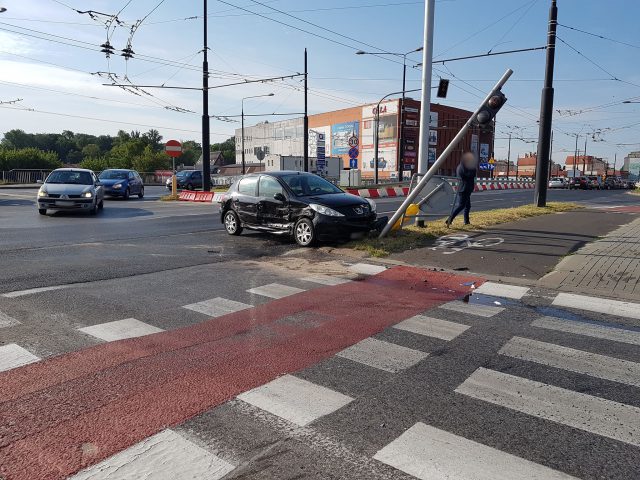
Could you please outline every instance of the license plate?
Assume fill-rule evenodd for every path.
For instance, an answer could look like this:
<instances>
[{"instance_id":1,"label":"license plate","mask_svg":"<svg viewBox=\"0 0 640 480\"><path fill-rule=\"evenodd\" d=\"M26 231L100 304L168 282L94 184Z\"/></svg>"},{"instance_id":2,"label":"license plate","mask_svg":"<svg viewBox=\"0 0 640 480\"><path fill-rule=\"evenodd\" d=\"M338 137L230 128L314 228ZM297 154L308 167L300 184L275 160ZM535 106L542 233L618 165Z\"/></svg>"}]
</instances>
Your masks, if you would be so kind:
<instances>
[{"instance_id":1,"label":"license plate","mask_svg":"<svg viewBox=\"0 0 640 480\"><path fill-rule=\"evenodd\" d=\"M74 206L74 202L72 201L57 201L56 204L57 206L66 207L70 207Z\"/></svg>"}]
</instances>

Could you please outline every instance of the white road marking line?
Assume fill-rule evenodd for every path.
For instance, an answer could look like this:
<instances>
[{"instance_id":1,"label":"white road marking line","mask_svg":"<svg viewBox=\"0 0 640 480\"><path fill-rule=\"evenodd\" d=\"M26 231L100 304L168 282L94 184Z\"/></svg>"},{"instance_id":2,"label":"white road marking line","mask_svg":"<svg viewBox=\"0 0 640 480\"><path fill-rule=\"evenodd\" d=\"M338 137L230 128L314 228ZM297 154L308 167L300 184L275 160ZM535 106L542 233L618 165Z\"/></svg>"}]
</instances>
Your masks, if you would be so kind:
<instances>
[{"instance_id":1,"label":"white road marking line","mask_svg":"<svg viewBox=\"0 0 640 480\"><path fill-rule=\"evenodd\" d=\"M3 294L2 296L8 298L14 298L43 292L59 290L69 288L74 285L58 285L60 286L41 287L18 291L14 291Z\"/></svg>"},{"instance_id":2,"label":"white road marking line","mask_svg":"<svg viewBox=\"0 0 640 480\"><path fill-rule=\"evenodd\" d=\"M13 326L20 324L21 323L14 318L0 311L0 328L5 328Z\"/></svg>"},{"instance_id":3,"label":"white road marking line","mask_svg":"<svg viewBox=\"0 0 640 480\"><path fill-rule=\"evenodd\" d=\"M315 274L316 275L305 277L300 280L321 284L329 286L334 286L342 284L349 283L351 280L344 278L326 275Z\"/></svg>"},{"instance_id":4,"label":"white road marking line","mask_svg":"<svg viewBox=\"0 0 640 480\"><path fill-rule=\"evenodd\" d=\"M593 324L584 322L562 319L554 317L542 317L532 322L532 326L569 333L636 345L640 345L640 331L636 331L602 325Z\"/></svg>"},{"instance_id":5,"label":"white road marking line","mask_svg":"<svg viewBox=\"0 0 640 480\"><path fill-rule=\"evenodd\" d=\"M634 386L640 387L640 363L615 358L530 339L519 337L512 337L502 348L499 352L500 354L553 367L594 377Z\"/></svg>"},{"instance_id":6,"label":"white road marking line","mask_svg":"<svg viewBox=\"0 0 640 480\"><path fill-rule=\"evenodd\" d=\"M423 352L373 338L367 338L350 347L339 352L336 355L365 365L392 373L396 373L414 365L428 356L428 353Z\"/></svg>"},{"instance_id":7,"label":"white road marking line","mask_svg":"<svg viewBox=\"0 0 640 480\"><path fill-rule=\"evenodd\" d=\"M375 459L422 480L442 479L469 480L567 480L576 478L519 457L422 423L417 423L388 445L376 453Z\"/></svg>"},{"instance_id":8,"label":"white road marking line","mask_svg":"<svg viewBox=\"0 0 640 480\"><path fill-rule=\"evenodd\" d=\"M306 290L298 288L284 285L276 283L266 285L259 287L255 287L246 291L250 293L268 297L271 298L278 299L293 295L299 293L303 292Z\"/></svg>"},{"instance_id":9,"label":"white road marking line","mask_svg":"<svg viewBox=\"0 0 640 480\"><path fill-rule=\"evenodd\" d=\"M593 396L557 387L543 383L483 368L479 368L454 391L458 393L530 415L582 430L636 446L640 446L640 408Z\"/></svg>"},{"instance_id":10,"label":"white road marking line","mask_svg":"<svg viewBox=\"0 0 640 480\"><path fill-rule=\"evenodd\" d=\"M498 297L514 299L519 300L529 292L529 288L521 286L509 285L491 282L485 282L473 292Z\"/></svg>"},{"instance_id":11,"label":"white road marking line","mask_svg":"<svg viewBox=\"0 0 640 480\"><path fill-rule=\"evenodd\" d=\"M7 344L9 345L0 346L0 372L5 371L39 361L40 358L32 354L32 353L16 344Z\"/></svg>"},{"instance_id":12,"label":"white road marking line","mask_svg":"<svg viewBox=\"0 0 640 480\"><path fill-rule=\"evenodd\" d=\"M217 317L247 309L252 308L252 305L234 301L219 297L181 307L187 309L213 317Z\"/></svg>"},{"instance_id":13,"label":"white road marking line","mask_svg":"<svg viewBox=\"0 0 640 480\"><path fill-rule=\"evenodd\" d=\"M120 320L77 329L80 331L108 342L143 336L163 332L164 330L145 323L133 318Z\"/></svg>"},{"instance_id":14,"label":"white road marking line","mask_svg":"<svg viewBox=\"0 0 640 480\"><path fill-rule=\"evenodd\" d=\"M640 303L633 303L588 296L565 293L559 293L554 300L552 304L555 306L560 306L619 316L640 319Z\"/></svg>"},{"instance_id":15,"label":"white road marking line","mask_svg":"<svg viewBox=\"0 0 640 480\"><path fill-rule=\"evenodd\" d=\"M350 403L353 398L332 390L295 377L290 375L286 375L240 395L237 398L300 426L304 426L323 416L331 413Z\"/></svg>"},{"instance_id":16,"label":"white road marking line","mask_svg":"<svg viewBox=\"0 0 640 480\"><path fill-rule=\"evenodd\" d=\"M470 327L466 325L447 321L421 315L417 315L395 325L394 328L407 331L418 334L444 340L451 341Z\"/></svg>"},{"instance_id":17,"label":"white road marking line","mask_svg":"<svg viewBox=\"0 0 640 480\"><path fill-rule=\"evenodd\" d=\"M165 430L72 476L67 480L188 480L219 480L233 470L234 466L190 441L172 430Z\"/></svg>"},{"instance_id":18,"label":"white road marking line","mask_svg":"<svg viewBox=\"0 0 640 480\"><path fill-rule=\"evenodd\" d=\"M353 265L349 266L349 270L355 273L367 275L374 275L386 271L386 267L378 265L369 264L363 263L358 263Z\"/></svg>"},{"instance_id":19,"label":"white road marking line","mask_svg":"<svg viewBox=\"0 0 640 480\"><path fill-rule=\"evenodd\" d=\"M491 317L500 313L506 309L502 307L497 307L478 304L468 303L460 301L454 301L442 305L438 308L484 317Z\"/></svg>"}]
</instances>

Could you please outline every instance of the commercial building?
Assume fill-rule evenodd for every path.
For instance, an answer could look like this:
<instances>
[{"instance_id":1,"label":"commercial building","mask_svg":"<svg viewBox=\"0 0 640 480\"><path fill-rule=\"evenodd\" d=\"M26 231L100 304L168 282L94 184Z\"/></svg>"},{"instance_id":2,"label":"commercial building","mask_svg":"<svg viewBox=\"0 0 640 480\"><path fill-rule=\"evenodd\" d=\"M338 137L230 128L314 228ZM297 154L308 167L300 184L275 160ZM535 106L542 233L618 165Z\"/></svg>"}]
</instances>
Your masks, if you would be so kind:
<instances>
[{"instance_id":1,"label":"commercial building","mask_svg":"<svg viewBox=\"0 0 640 480\"><path fill-rule=\"evenodd\" d=\"M511 173L521 177L535 179L537 164L537 152L531 152L529 153L525 153L524 156L518 158L516 171ZM549 170L549 177L565 176L565 172L560 165L552 161Z\"/></svg>"},{"instance_id":2,"label":"commercial building","mask_svg":"<svg viewBox=\"0 0 640 480\"><path fill-rule=\"evenodd\" d=\"M374 133L377 113L379 114L378 163L379 177L384 179L405 177L416 171L418 159L420 120L420 102L412 99L407 99L402 110L400 98L382 102L378 113L376 103L309 116L309 155L311 164L315 166L315 160L322 156L341 157L343 168L360 169L364 178L374 177L375 162ZM266 122L245 128L244 139L245 162L276 162L275 156L303 156L303 138L304 130L302 117L278 122ZM434 163L438 155L443 151L466 121L471 117L472 112L440 104L430 104L429 164ZM493 127L481 131L477 128L470 130L454 153L448 158L439 173L445 175L454 175L462 152L468 150L475 151L481 160L487 161L493 154ZM242 163L242 129L236 129L236 163ZM485 176L489 176L489 172L480 172Z\"/></svg>"},{"instance_id":3,"label":"commercial building","mask_svg":"<svg viewBox=\"0 0 640 480\"><path fill-rule=\"evenodd\" d=\"M584 175L606 175L607 168L607 164L603 159L592 156L579 155L577 156L567 156L566 161L566 169L571 172L575 171Z\"/></svg>"},{"instance_id":4,"label":"commercial building","mask_svg":"<svg viewBox=\"0 0 640 480\"><path fill-rule=\"evenodd\" d=\"M636 151L628 154L624 159L624 165L622 169L623 175L631 180L640 180L640 151Z\"/></svg>"}]
</instances>

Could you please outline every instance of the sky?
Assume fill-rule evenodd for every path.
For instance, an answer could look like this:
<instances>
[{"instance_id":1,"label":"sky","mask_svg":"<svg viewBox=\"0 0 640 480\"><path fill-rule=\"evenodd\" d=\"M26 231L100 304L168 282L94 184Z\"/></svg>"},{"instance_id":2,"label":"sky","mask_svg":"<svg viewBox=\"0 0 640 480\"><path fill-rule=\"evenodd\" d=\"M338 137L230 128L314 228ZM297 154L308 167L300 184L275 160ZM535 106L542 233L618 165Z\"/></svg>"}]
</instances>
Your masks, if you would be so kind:
<instances>
[{"instance_id":1,"label":"sky","mask_svg":"<svg viewBox=\"0 0 640 480\"><path fill-rule=\"evenodd\" d=\"M151 88L129 91L103 84L112 82L103 71L136 85L201 87L203 1L155 0L0 0L6 12L0 14L0 102L22 101L0 105L0 133L16 128L31 132L60 132L64 130L96 134L115 134L119 129L144 131L156 127L165 139L200 140L201 91ZM394 0L209 0L209 64L212 86L301 73L305 46L309 52L309 112L317 113L378 101L382 96L402 89L402 59L394 56L355 55L356 51L407 53L423 44L424 1ZM553 160L562 164L567 155L573 155L577 134L581 153L587 138L587 152L621 166L624 155L640 148L640 104L623 104L624 100L640 101L640 34L640 2L635 0L558 0L558 43L556 52ZM511 158L536 150L537 124L545 64L544 50L434 64L433 85L442 77L451 80L448 98L431 100L472 111L508 67L515 73L503 89L509 101L497 116L495 158L507 159L508 137L511 133ZM545 46L550 0L437 0L435 10L434 61L500 51ZM298 78L211 89L210 113L222 117L211 121L212 142L222 141L235 133L243 96L275 94L271 96L245 100L245 114L291 113L293 117L303 110L302 79ZM408 89L420 89L422 53L408 55ZM117 53L108 60L100 50L107 37L118 52L126 47L130 38L135 57L127 61ZM120 22L107 30L104 22L116 13ZM248 117L247 124L284 117ZM81 14L75 10L100 12L110 16ZM131 38L131 27L140 21L139 26ZM409 95L420 98L420 91Z\"/></svg>"}]
</instances>

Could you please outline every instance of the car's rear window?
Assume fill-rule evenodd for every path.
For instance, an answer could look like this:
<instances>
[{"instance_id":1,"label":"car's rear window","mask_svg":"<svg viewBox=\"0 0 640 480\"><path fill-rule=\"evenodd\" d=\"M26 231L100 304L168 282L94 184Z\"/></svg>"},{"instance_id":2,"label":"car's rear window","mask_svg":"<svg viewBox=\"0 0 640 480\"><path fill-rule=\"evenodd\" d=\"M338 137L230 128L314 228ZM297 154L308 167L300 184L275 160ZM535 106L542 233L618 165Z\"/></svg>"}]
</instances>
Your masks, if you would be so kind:
<instances>
[{"instance_id":1,"label":"car's rear window","mask_svg":"<svg viewBox=\"0 0 640 480\"><path fill-rule=\"evenodd\" d=\"M45 183L56 184L68 184L91 185L93 184L93 180L92 176L89 172L77 171L71 171L62 170L58 171L55 171L50 174Z\"/></svg>"}]
</instances>

